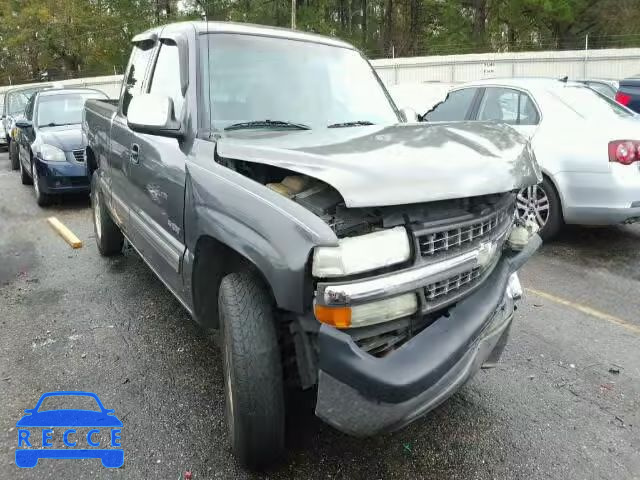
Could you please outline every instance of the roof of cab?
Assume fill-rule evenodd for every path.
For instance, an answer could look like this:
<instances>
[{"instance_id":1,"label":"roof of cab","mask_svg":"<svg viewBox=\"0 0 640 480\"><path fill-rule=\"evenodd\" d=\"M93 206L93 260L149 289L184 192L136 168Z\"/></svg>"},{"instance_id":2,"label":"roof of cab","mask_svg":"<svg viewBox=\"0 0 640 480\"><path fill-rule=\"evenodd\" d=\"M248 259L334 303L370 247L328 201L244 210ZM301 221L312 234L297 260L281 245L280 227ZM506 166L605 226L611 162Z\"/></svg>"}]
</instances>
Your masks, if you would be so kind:
<instances>
[{"instance_id":1,"label":"roof of cab","mask_svg":"<svg viewBox=\"0 0 640 480\"><path fill-rule=\"evenodd\" d=\"M167 28L173 31L178 31L181 29L193 28L198 34L215 33L228 33L235 34L254 35L311 42L344 48L355 49L355 47L347 43L335 38L310 33L306 33L284 28L259 25L247 23L205 21L191 21L189 22L179 22L165 25L148 30L134 37L133 41L138 41L143 39L154 33L158 34L162 29Z\"/></svg>"}]
</instances>

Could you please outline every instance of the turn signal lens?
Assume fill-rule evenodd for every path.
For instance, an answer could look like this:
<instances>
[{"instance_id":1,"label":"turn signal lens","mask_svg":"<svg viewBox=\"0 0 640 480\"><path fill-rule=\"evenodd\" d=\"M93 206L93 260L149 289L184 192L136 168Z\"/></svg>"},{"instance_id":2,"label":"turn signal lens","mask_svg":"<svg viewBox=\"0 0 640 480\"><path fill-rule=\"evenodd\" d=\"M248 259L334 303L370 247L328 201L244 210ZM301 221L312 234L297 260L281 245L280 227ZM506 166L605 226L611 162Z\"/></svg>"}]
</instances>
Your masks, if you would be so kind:
<instances>
[{"instance_id":1,"label":"turn signal lens","mask_svg":"<svg viewBox=\"0 0 640 480\"><path fill-rule=\"evenodd\" d=\"M315 305L314 310L316 318L320 322L339 328L349 328L351 325L351 307L330 307L319 305Z\"/></svg>"},{"instance_id":2,"label":"turn signal lens","mask_svg":"<svg viewBox=\"0 0 640 480\"><path fill-rule=\"evenodd\" d=\"M613 141L609 143L609 161L619 163L625 165L629 165L636 161L640 160L640 142L627 140L620 140L618 141Z\"/></svg>"}]
</instances>

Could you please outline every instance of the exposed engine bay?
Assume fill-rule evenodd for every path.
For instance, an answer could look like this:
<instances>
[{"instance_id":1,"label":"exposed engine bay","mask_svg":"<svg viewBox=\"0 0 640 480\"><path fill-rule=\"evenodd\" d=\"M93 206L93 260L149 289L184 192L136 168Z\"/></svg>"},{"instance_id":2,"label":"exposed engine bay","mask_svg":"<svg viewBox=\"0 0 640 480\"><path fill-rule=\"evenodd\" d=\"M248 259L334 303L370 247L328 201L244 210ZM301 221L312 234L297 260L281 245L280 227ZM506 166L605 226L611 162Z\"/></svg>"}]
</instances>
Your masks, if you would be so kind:
<instances>
[{"instance_id":1,"label":"exposed engine bay","mask_svg":"<svg viewBox=\"0 0 640 480\"><path fill-rule=\"evenodd\" d=\"M504 198L504 194L498 194L417 204L379 207L347 208L343 199L339 192L329 185L315 178L277 167L239 160L219 159L220 164L232 169L303 206L326 222L339 238L365 234L381 228L390 228L400 225L410 226L442 221L444 223L463 221L468 217L477 216L489 211Z\"/></svg>"}]
</instances>

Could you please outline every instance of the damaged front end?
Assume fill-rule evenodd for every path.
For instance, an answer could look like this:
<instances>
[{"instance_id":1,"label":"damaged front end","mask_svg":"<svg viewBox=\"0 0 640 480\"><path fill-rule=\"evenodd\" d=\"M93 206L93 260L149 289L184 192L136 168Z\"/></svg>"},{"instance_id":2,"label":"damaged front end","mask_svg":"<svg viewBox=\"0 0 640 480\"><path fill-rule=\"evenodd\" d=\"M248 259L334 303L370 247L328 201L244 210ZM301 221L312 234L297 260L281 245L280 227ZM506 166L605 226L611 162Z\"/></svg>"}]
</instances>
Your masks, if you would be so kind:
<instances>
[{"instance_id":1,"label":"damaged front end","mask_svg":"<svg viewBox=\"0 0 640 480\"><path fill-rule=\"evenodd\" d=\"M310 264L307 272L314 296L306 313L293 315L286 327L291 339L297 379L304 389L318 384L317 416L344 432L359 436L397 429L435 407L469 379L482 366L494 366L506 344L516 302L523 294L516 272L541 244L534 225L519 222L515 214L516 191L537 179L539 171L529 147L524 145L519 156L521 175L505 177L505 190L487 193L477 184L478 172L474 172L474 196L453 195L461 188L441 185L432 200L426 192L416 192L414 203L398 204L388 201L363 206L375 196L358 183L359 196L349 196L345 185L357 183L356 177L338 182L340 189L325 180L335 176L322 166L298 168L294 162L250 161L219 158L218 162L256 181L322 219L336 236L335 245L316 246L310 254ZM369 187L385 190L384 182ZM460 184L465 184L464 174L460 174Z\"/></svg>"}]
</instances>

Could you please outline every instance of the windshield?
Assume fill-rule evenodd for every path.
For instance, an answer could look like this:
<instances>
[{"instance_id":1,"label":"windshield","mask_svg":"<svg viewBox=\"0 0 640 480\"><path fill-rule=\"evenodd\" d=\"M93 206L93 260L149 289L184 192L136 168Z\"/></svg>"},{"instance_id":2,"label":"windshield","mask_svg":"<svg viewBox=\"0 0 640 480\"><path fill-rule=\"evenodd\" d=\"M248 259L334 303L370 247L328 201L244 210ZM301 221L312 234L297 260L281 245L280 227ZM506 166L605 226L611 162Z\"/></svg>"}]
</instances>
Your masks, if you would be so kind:
<instances>
[{"instance_id":1,"label":"windshield","mask_svg":"<svg viewBox=\"0 0 640 480\"><path fill-rule=\"evenodd\" d=\"M7 95L7 106L8 104L7 114L12 115L23 113L26 105L33 94L39 90L39 88L23 90L16 92L12 92Z\"/></svg>"},{"instance_id":2,"label":"windshield","mask_svg":"<svg viewBox=\"0 0 640 480\"><path fill-rule=\"evenodd\" d=\"M549 92L566 106L582 117L591 117L603 120L610 118L627 118L634 117L634 113L630 110L620 105L614 100L587 87L573 87L569 86L558 90L553 90Z\"/></svg>"},{"instance_id":3,"label":"windshield","mask_svg":"<svg viewBox=\"0 0 640 480\"><path fill-rule=\"evenodd\" d=\"M37 123L38 127L76 124L80 124L82 120L82 112L86 99L96 98L107 99L106 95L96 92L88 92L86 93L77 93L46 95L41 95L38 100Z\"/></svg>"},{"instance_id":4,"label":"windshield","mask_svg":"<svg viewBox=\"0 0 640 480\"><path fill-rule=\"evenodd\" d=\"M269 120L302 124L311 128L325 128L330 125L354 122L369 122L375 124L387 124L399 122L394 108L369 64L354 50L308 42L247 35L210 34L201 36L201 48L203 75L202 92L205 102L206 118L211 119L212 130L220 130L237 123ZM263 123L255 128L280 127Z\"/></svg>"}]
</instances>

